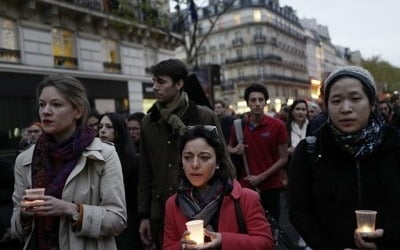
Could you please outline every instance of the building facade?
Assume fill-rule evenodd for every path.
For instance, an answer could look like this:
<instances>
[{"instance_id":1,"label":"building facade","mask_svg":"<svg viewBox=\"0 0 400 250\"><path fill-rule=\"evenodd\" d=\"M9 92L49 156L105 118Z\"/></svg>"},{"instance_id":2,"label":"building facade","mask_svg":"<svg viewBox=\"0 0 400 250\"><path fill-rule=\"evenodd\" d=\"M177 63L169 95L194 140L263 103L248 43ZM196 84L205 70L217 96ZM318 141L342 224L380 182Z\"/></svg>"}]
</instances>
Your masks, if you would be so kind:
<instances>
[{"instance_id":1,"label":"building facade","mask_svg":"<svg viewBox=\"0 0 400 250\"><path fill-rule=\"evenodd\" d=\"M265 85L270 93L270 99L268 105L269 110L279 110L282 104L287 103L299 98L310 99L310 85L307 72L306 61L306 40L304 31L293 9L287 6L281 8L278 1L260 0L234 1L228 11L220 16L213 30L209 35L200 50L197 63L200 65L215 64L221 65L221 86L215 86L215 99L222 99L231 104L235 110L241 113L247 111L246 105L243 101L244 90L249 84L258 83ZM199 10L200 30L206 31L210 29L210 24L207 20L208 17L218 15L218 6L211 5ZM201 32L198 39L201 39Z\"/></svg>"},{"instance_id":2,"label":"building facade","mask_svg":"<svg viewBox=\"0 0 400 250\"><path fill-rule=\"evenodd\" d=\"M337 67L352 64L360 64L361 60L361 55L359 51L350 51L350 49L341 46L337 46L332 43L329 33L328 27L323 25L318 24L316 19L312 18L302 18L300 21L305 30L306 38L307 73L308 72L311 85L311 97L314 99L320 99L320 86L327 76Z\"/></svg>"},{"instance_id":3,"label":"building facade","mask_svg":"<svg viewBox=\"0 0 400 250\"><path fill-rule=\"evenodd\" d=\"M28 0L24 1L2 0L0 4L0 108L3 121L0 125L0 153L9 150L14 150L21 134L21 130L33 121L38 120L35 92L36 85L47 75L57 73L67 73L79 79L86 87L92 108L96 109L100 112L113 111L124 113L128 113L136 111L145 111L152 101L151 79L147 69L158 61L175 56L173 52L177 44L173 34L167 34L158 29L135 22L132 18L128 19L117 16L112 11L118 1L100 0L67 0L63 1L47 0Z\"/></svg>"}]
</instances>

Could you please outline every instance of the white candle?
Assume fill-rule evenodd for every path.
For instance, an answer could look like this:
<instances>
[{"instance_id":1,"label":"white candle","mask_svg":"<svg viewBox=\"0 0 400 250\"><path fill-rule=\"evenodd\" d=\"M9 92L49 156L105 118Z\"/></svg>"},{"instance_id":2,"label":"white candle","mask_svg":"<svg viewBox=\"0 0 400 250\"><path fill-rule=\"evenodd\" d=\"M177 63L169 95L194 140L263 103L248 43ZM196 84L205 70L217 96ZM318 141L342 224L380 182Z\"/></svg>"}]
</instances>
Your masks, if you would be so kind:
<instances>
[{"instance_id":1,"label":"white candle","mask_svg":"<svg viewBox=\"0 0 400 250\"><path fill-rule=\"evenodd\" d=\"M204 233L203 224L203 220L193 220L186 223L187 228L190 233L189 237L191 237L189 238L197 243L195 244L203 244L204 242Z\"/></svg>"},{"instance_id":2,"label":"white candle","mask_svg":"<svg viewBox=\"0 0 400 250\"><path fill-rule=\"evenodd\" d=\"M370 227L371 226L366 225L362 226L359 230L359 232L364 233L369 233L373 231L374 230Z\"/></svg>"},{"instance_id":3,"label":"white candle","mask_svg":"<svg viewBox=\"0 0 400 250\"><path fill-rule=\"evenodd\" d=\"M39 200L27 201L27 200L23 202L30 204L33 203L42 202L45 200Z\"/></svg>"}]
</instances>

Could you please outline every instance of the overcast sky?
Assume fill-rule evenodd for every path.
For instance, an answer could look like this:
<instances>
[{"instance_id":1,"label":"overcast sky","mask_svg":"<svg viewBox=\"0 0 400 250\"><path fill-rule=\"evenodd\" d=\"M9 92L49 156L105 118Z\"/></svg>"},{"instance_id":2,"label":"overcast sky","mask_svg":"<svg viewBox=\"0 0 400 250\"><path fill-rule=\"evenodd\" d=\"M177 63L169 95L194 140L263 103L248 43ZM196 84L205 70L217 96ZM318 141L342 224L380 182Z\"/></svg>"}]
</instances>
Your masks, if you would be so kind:
<instances>
[{"instance_id":1,"label":"overcast sky","mask_svg":"<svg viewBox=\"0 0 400 250\"><path fill-rule=\"evenodd\" d=\"M373 56L378 56L396 66L400 68L400 0L280 0L280 6L289 5L296 11L299 18L315 18L319 24L328 26L332 44L348 47L352 50L359 50L364 58L369 58Z\"/></svg>"}]
</instances>

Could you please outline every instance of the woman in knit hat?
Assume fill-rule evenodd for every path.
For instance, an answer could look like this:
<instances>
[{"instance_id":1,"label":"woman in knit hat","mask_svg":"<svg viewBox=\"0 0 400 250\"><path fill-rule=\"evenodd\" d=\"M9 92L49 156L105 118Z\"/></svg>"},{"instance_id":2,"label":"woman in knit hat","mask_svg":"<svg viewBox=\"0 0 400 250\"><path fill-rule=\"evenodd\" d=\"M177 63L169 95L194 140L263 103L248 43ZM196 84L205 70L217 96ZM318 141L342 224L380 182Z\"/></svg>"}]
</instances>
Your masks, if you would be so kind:
<instances>
[{"instance_id":1,"label":"woman in knit hat","mask_svg":"<svg viewBox=\"0 0 400 250\"><path fill-rule=\"evenodd\" d=\"M383 124L382 120L372 112L376 97L376 86L373 78L367 70L356 66L345 66L337 69L330 74L326 80L324 102L328 115L328 121L313 136L301 141L296 148L289 178L289 213L291 222L310 247L315 250L324 249L392 249L400 244L400 162L400 137L395 130ZM377 229L365 238L356 230L357 225L354 211L360 209L377 211L376 224Z\"/></svg>"}]
</instances>

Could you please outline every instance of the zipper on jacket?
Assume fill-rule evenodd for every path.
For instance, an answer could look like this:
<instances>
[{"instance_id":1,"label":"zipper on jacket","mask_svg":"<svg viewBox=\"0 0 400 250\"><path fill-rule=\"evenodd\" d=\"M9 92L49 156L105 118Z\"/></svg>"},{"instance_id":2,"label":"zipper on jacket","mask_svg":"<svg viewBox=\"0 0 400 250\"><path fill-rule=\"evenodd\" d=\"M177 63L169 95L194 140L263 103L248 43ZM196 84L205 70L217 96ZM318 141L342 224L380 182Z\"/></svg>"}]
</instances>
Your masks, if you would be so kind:
<instances>
[{"instance_id":1,"label":"zipper on jacket","mask_svg":"<svg viewBox=\"0 0 400 250\"><path fill-rule=\"evenodd\" d=\"M357 184L358 198L357 196L358 202L358 208L361 209L362 207L362 194L361 179L360 162L359 160L356 160L356 172Z\"/></svg>"}]
</instances>

